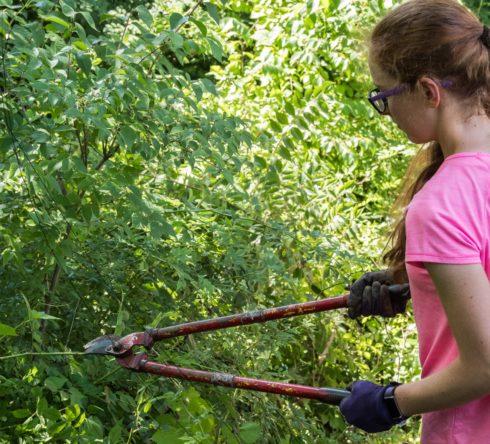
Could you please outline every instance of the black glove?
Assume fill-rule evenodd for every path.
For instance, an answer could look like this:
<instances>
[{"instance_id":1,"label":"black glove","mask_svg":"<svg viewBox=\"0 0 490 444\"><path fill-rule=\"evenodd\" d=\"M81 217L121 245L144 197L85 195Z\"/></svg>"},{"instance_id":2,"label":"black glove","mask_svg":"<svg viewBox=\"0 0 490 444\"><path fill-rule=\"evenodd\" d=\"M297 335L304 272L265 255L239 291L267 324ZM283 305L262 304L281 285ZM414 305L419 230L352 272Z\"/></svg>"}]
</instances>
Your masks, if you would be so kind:
<instances>
[{"instance_id":1,"label":"black glove","mask_svg":"<svg viewBox=\"0 0 490 444\"><path fill-rule=\"evenodd\" d=\"M350 287L350 293L348 301L348 315L353 319L361 316L378 315L385 317L393 317L397 314L405 312L407 302L410 297L410 290L408 284L401 284L393 285L391 273L388 269L382 271L370 272L366 273Z\"/></svg>"}]
</instances>

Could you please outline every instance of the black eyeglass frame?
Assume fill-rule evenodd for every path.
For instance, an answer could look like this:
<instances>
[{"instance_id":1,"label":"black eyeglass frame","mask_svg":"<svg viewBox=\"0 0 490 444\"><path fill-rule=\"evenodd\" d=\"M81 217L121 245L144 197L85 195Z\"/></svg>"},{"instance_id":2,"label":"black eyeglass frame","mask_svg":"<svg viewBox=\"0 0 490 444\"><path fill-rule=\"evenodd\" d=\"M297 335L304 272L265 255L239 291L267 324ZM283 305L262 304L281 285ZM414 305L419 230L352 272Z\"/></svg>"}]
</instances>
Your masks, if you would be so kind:
<instances>
[{"instance_id":1,"label":"black eyeglass frame","mask_svg":"<svg viewBox=\"0 0 490 444\"><path fill-rule=\"evenodd\" d=\"M368 93L368 100L371 104L376 110L380 114L386 114L388 109L388 103L387 98L391 96L397 95L405 91L409 88L409 83L401 83L395 87L381 92L379 88L375 88Z\"/></svg>"},{"instance_id":2,"label":"black eyeglass frame","mask_svg":"<svg viewBox=\"0 0 490 444\"><path fill-rule=\"evenodd\" d=\"M388 113L388 103L387 99L388 97L400 94L408 89L411 86L407 83L402 83L392 88L384 91L380 91L379 88L375 88L368 93L368 100L378 113L383 115ZM438 83L444 88L450 88L454 83L450 80L443 80ZM378 106L380 102L383 106Z\"/></svg>"}]
</instances>

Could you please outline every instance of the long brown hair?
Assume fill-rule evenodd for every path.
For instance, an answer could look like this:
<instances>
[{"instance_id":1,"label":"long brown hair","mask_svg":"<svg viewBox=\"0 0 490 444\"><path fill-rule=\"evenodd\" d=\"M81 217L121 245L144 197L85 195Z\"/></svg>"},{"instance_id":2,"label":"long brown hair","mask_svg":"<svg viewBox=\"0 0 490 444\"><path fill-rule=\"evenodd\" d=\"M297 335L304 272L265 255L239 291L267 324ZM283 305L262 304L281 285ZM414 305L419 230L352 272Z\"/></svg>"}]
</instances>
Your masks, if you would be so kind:
<instances>
[{"instance_id":1,"label":"long brown hair","mask_svg":"<svg viewBox=\"0 0 490 444\"><path fill-rule=\"evenodd\" d=\"M469 111L482 110L490 117L490 50L488 41L485 42L483 24L467 9L455 0L410 0L395 8L375 26L370 39L370 59L380 68L392 77L415 88L419 78L425 74L440 80L452 80L450 92L467 104ZM387 251L383 258L394 272L395 280L399 282L407 280L405 264L405 208L413 197L436 172L445 159L440 145L433 141L428 147L424 147L413 159L405 177L401 194L395 203L395 210L399 213L398 220L390 237L391 249Z\"/></svg>"}]
</instances>

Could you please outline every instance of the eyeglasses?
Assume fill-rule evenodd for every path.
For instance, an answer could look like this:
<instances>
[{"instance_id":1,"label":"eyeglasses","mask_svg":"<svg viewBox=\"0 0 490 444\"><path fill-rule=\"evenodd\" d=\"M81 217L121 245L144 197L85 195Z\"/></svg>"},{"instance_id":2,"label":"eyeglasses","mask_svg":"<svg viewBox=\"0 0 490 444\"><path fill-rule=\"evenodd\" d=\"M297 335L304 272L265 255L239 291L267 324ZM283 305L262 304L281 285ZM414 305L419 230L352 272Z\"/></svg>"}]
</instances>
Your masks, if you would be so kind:
<instances>
[{"instance_id":1,"label":"eyeglasses","mask_svg":"<svg viewBox=\"0 0 490 444\"><path fill-rule=\"evenodd\" d=\"M372 105L379 113L383 115L388 113L388 103L387 98L391 96L397 95L409 89L410 84L406 83L402 83L397 86L388 90L381 92L378 87L374 89L368 93L368 100ZM444 88L448 88L452 86L453 82L450 80L443 80L438 83Z\"/></svg>"},{"instance_id":2,"label":"eyeglasses","mask_svg":"<svg viewBox=\"0 0 490 444\"><path fill-rule=\"evenodd\" d=\"M375 88L368 93L368 100L371 104L378 112L378 113L383 115L388 113L388 103L387 98L391 96L397 95L405 91L409 88L409 83L402 83L395 87L386 91L380 92L379 88Z\"/></svg>"}]
</instances>

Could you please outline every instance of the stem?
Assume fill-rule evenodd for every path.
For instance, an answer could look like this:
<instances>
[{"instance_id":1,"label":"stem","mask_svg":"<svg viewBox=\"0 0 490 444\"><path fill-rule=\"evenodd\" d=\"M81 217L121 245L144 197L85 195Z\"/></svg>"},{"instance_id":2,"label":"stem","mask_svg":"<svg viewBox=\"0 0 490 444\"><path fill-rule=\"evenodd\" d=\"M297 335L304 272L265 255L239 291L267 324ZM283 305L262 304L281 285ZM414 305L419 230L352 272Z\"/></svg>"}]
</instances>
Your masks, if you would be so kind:
<instances>
[{"instance_id":1,"label":"stem","mask_svg":"<svg viewBox=\"0 0 490 444\"><path fill-rule=\"evenodd\" d=\"M130 22L130 16L128 13L127 19L125 25L125 27L121 36L121 38L119 41L115 52L117 53L124 38L128 27Z\"/></svg>"},{"instance_id":2,"label":"stem","mask_svg":"<svg viewBox=\"0 0 490 444\"><path fill-rule=\"evenodd\" d=\"M59 283L60 276L61 272L61 267L59 261L57 261L52 275L47 293L45 298L44 305L44 310L46 314L50 314L51 307L52 297L56 290ZM72 230L72 224L68 223L65 234L62 239L61 243L69 238ZM47 319L42 319L41 324L41 334L45 335L47 328Z\"/></svg>"},{"instance_id":3,"label":"stem","mask_svg":"<svg viewBox=\"0 0 490 444\"><path fill-rule=\"evenodd\" d=\"M44 310L46 314L50 313L52 297L56 290L59 283L61 272L61 267L59 261L57 261L51 277L49 286L44 303ZM111 145L104 156L95 168L96 171L100 170L107 161L116 154L119 148L117 147L114 149L117 137L117 128ZM62 239L61 243L69 238L72 231L72 224L68 223L65 234ZM41 333L45 336L47 329L47 319L43 319L41 323ZM80 210L82 201L86 191L82 191L79 195L80 203L76 213ZM59 182L62 193L66 195L66 189L62 180L60 178ZM87 141L85 132L85 128L83 133L85 148L86 148ZM82 149L82 161L84 160L84 149Z\"/></svg>"},{"instance_id":4,"label":"stem","mask_svg":"<svg viewBox=\"0 0 490 444\"><path fill-rule=\"evenodd\" d=\"M4 360L11 359L28 356L49 356L70 355L70 356L77 355L83 355L86 353L82 352L24 352L26 353L22 353L5 356L0 356L0 360Z\"/></svg>"}]
</instances>

